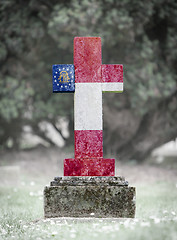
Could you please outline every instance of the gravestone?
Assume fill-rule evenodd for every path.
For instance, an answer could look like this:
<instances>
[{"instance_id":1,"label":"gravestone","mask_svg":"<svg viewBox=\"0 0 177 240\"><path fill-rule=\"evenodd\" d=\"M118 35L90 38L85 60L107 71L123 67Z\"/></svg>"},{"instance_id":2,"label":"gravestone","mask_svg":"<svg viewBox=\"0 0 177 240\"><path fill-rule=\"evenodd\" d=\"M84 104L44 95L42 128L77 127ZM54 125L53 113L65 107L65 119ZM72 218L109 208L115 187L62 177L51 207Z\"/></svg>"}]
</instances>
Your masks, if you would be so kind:
<instances>
[{"instance_id":1,"label":"gravestone","mask_svg":"<svg viewBox=\"0 0 177 240\"><path fill-rule=\"evenodd\" d=\"M97 37L76 37L74 40L74 64L67 64L53 65L53 92L61 93L64 92L74 92L74 125L75 147L75 158L64 160L64 177L55 177L50 186L46 186L44 190L44 211L45 217L135 217L135 187L128 187L128 182L122 177L115 177L115 159L109 158L103 158L103 134L102 111L102 92L123 92L123 66L120 64L112 64L108 65L102 64L101 49L101 38Z\"/></svg>"}]
</instances>

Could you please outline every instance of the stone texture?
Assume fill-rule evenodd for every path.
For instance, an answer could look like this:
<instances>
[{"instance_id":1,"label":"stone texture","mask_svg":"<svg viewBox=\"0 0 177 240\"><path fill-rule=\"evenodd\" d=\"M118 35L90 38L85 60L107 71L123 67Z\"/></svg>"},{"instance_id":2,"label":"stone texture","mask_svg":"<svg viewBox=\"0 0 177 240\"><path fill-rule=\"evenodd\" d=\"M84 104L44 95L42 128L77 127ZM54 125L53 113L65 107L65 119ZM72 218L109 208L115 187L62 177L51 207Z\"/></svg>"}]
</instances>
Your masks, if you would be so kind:
<instances>
[{"instance_id":1,"label":"stone texture","mask_svg":"<svg viewBox=\"0 0 177 240\"><path fill-rule=\"evenodd\" d=\"M115 174L115 159L95 158L85 158L81 159L77 158L79 159L65 159L64 162L64 176L114 176Z\"/></svg>"},{"instance_id":2,"label":"stone texture","mask_svg":"<svg viewBox=\"0 0 177 240\"><path fill-rule=\"evenodd\" d=\"M76 130L74 131L75 137L75 158L98 158L103 157L103 134L102 130Z\"/></svg>"},{"instance_id":3,"label":"stone texture","mask_svg":"<svg viewBox=\"0 0 177 240\"><path fill-rule=\"evenodd\" d=\"M99 37L75 37L74 40L74 56L75 76L75 81L76 83L81 82L101 82L101 66L102 62L101 51L101 38Z\"/></svg>"},{"instance_id":4,"label":"stone texture","mask_svg":"<svg viewBox=\"0 0 177 240\"><path fill-rule=\"evenodd\" d=\"M100 217L107 218L111 217L120 218L120 217L127 218L133 218L135 215L135 187L128 187L128 182L122 177L59 177L52 181L50 186L46 186L44 190L44 211L45 217L49 218L58 217Z\"/></svg>"},{"instance_id":5,"label":"stone texture","mask_svg":"<svg viewBox=\"0 0 177 240\"><path fill-rule=\"evenodd\" d=\"M121 64L103 64L102 67L102 82L122 82L123 84L123 65Z\"/></svg>"},{"instance_id":6,"label":"stone texture","mask_svg":"<svg viewBox=\"0 0 177 240\"><path fill-rule=\"evenodd\" d=\"M100 83L76 83L75 85L74 106L74 117L75 119L74 124L75 130L102 130L102 84Z\"/></svg>"},{"instance_id":7,"label":"stone texture","mask_svg":"<svg viewBox=\"0 0 177 240\"><path fill-rule=\"evenodd\" d=\"M85 186L89 185L96 186L94 185L99 186L100 184L106 186L128 186L128 182L127 180L126 182L124 177L115 177L117 176L106 177L96 176L98 177L82 176L84 177L77 176L75 177L65 176L63 177L56 177L53 179L55 180L50 183L50 186L67 186L65 185L72 186Z\"/></svg>"}]
</instances>

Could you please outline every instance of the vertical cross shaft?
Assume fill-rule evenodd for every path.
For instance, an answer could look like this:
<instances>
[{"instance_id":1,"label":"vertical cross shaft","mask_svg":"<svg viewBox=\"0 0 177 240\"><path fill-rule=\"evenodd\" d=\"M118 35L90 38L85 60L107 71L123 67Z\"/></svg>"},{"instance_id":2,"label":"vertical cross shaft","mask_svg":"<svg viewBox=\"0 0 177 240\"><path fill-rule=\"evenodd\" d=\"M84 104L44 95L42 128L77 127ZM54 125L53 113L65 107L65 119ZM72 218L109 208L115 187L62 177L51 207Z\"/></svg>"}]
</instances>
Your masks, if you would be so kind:
<instances>
[{"instance_id":1,"label":"vertical cross shaft","mask_svg":"<svg viewBox=\"0 0 177 240\"><path fill-rule=\"evenodd\" d=\"M75 133L75 159L82 158L86 159L91 158L102 158L103 156L102 117L102 100L101 77L101 38L74 38L74 55L75 77L75 96L74 103Z\"/></svg>"}]
</instances>

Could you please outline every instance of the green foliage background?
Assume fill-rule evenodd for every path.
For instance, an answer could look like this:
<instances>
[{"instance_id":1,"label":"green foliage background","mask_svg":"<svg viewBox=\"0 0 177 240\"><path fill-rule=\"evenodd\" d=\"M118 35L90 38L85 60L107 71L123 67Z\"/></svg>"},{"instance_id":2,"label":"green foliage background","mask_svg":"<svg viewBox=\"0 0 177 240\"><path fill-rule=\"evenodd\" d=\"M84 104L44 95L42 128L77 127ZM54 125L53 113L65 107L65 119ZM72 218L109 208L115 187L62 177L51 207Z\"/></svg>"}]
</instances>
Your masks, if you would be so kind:
<instances>
[{"instance_id":1,"label":"green foliage background","mask_svg":"<svg viewBox=\"0 0 177 240\"><path fill-rule=\"evenodd\" d=\"M129 125L124 126L128 134L121 134L121 125L117 126L114 130L115 136L121 140L113 149L122 153L127 145L140 136L141 127L148 128L156 117L154 113L160 110L159 117L163 119L163 112L165 121L158 124L162 128L168 130L162 134L162 130L153 146L157 146L177 136L176 118L177 114L176 96L177 92L177 37L176 33L177 19L177 4L175 0L156 0L146 1L138 0L134 1L128 0L75 0L71 1L41 0L9 0L0 2L0 132L0 142L2 147L6 146L9 138L13 139L14 147L18 147L21 133L24 125L30 125L36 134L41 134L38 124L44 120L49 121L56 127L58 116L69 119L70 140L72 141L73 117L73 94L52 94L52 80L51 65L58 63L73 63L73 37L78 36L102 36L103 63L124 63L124 70L125 92L121 97L114 94L104 95L104 104L114 112L124 112L128 109L136 126L133 133ZM109 147L114 140L112 136L110 119L105 115L105 122L106 143ZM137 156L137 149L131 148L129 157ZM144 125L145 118L149 118L148 112L153 119ZM153 147L143 149L147 154ZM147 132L143 133L144 129L141 133L147 140Z\"/></svg>"}]
</instances>

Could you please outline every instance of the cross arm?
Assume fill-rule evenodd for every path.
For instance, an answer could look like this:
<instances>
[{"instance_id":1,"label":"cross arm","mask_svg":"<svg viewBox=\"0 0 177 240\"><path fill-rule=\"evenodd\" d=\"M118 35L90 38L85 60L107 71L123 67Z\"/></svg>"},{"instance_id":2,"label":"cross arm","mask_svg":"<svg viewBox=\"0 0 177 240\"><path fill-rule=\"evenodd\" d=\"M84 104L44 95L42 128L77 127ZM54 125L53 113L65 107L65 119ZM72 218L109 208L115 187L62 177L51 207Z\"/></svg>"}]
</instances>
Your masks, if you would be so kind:
<instances>
[{"instance_id":1,"label":"cross arm","mask_svg":"<svg viewBox=\"0 0 177 240\"><path fill-rule=\"evenodd\" d=\"M101 66L102 72L102 91L105 92L123 92L123 65L121 64L104 64Z\"/></svg>"}]
</instances>

